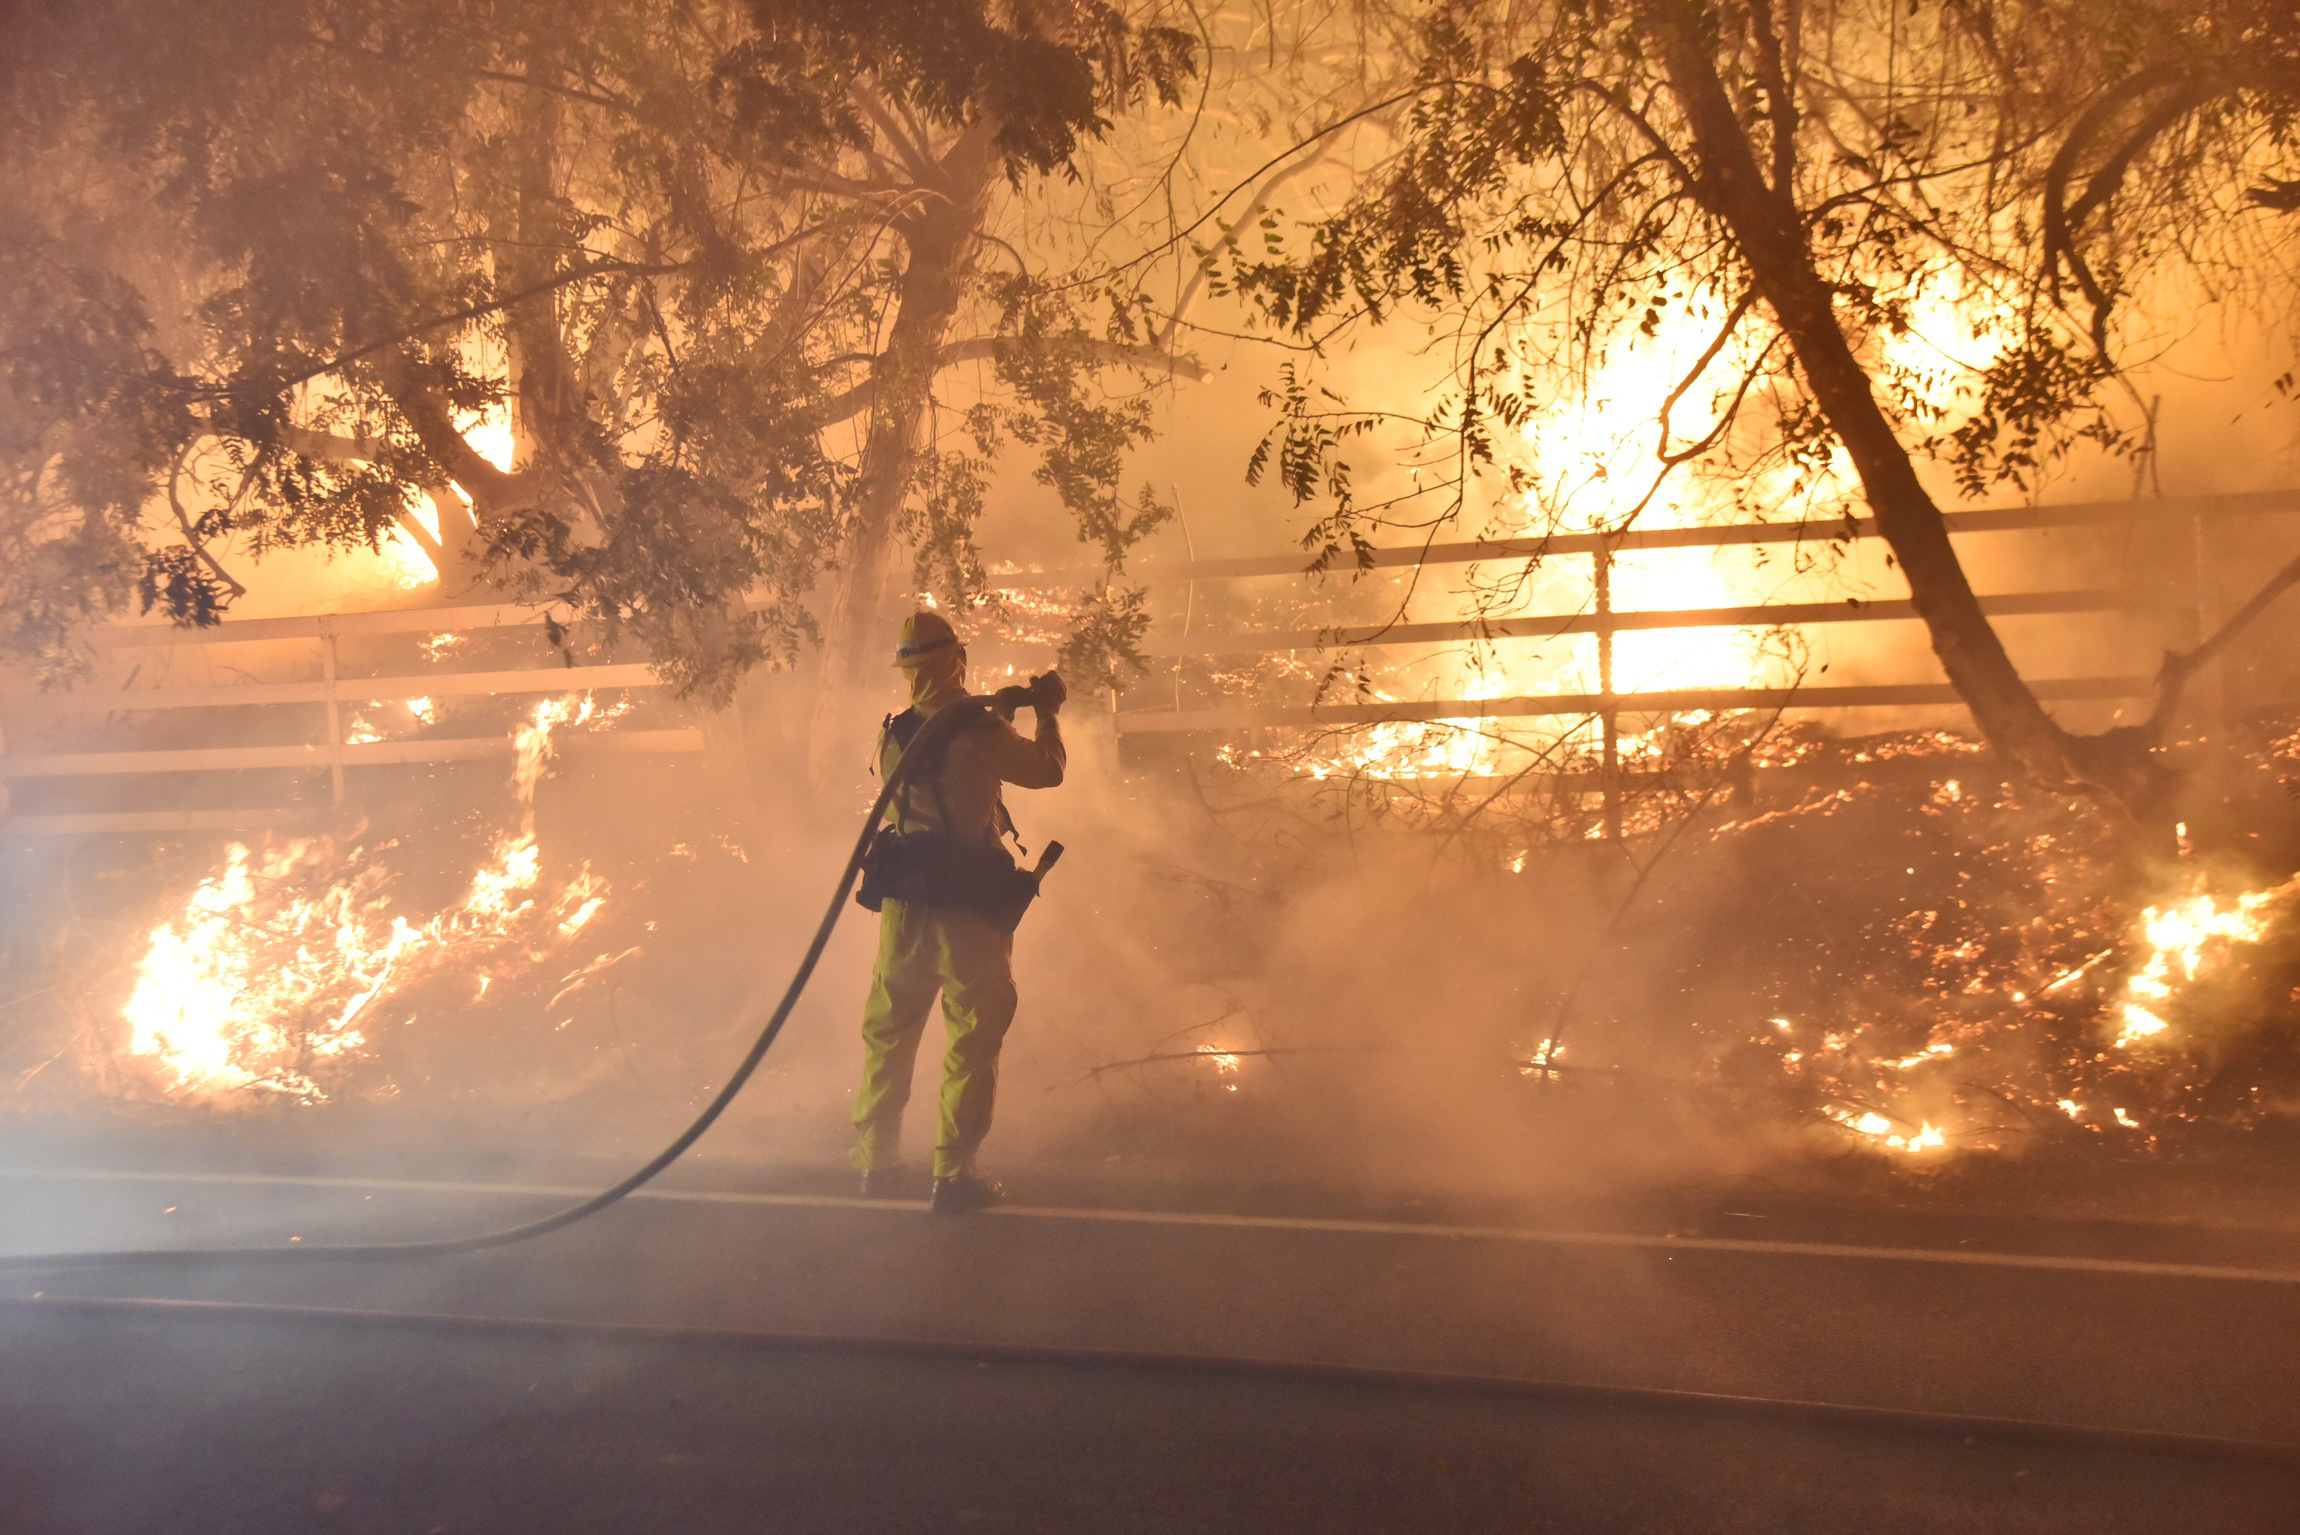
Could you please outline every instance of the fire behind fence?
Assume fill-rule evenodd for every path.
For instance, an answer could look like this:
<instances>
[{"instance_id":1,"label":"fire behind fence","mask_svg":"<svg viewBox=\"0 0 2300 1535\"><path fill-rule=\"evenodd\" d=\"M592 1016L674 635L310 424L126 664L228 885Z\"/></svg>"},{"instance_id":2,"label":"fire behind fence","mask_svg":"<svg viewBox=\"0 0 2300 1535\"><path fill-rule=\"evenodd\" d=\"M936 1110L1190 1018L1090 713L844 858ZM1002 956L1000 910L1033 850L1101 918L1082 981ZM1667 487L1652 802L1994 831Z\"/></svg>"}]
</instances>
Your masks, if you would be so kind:
<instances>
[{"instance_id":1,"label":"fire behind fence","mask_svg":"<svg viewBox=\"0 0 2300 1535\"><path fill-rule=\"evenodd\" d=\"M1214 743L1225 762L1267 755L1298 773L1400 784L1508 782L1598 803L1588 835L1622 836L1626 801L1667 782L1673 766L1659 744L1668 727L1729 717L1858 717L1874 723L1943 720L1962 710L1922 640L1913 603L1892 597L1684 606L1617 600L1622 561L1658 551L1842 549L1877 537L1873 519L1664 527L1448 543L1373 551L1365 572L1403 571L1418 584L1436 568L1588 562L1579 604L1567 611L1481 611L1428 623L1403 618L1297 627L1193 628L1200 586L1302 575L1299 555L1144 566L1140 579L1189 591L1179 620L1151 631L1152 675L1116 708L1114 726L1142 760L1187 743ZM2248 568L2244 549L2226 547L2231 528L2300 515L2300 491L1983 510L1947 514L1952 536L2068 534L2081 541L2138 529L2161 554L2116 584L2000 590L1984 593L1982 607L1997 622L2114 618L2120 642L2085 647L2091 670L2058 665L2031 676L2031 688L2048 704L2106 709L2150 697L2156 656L2212 630ZM1337 667L1333 658L1439 650L1483 655L1586 638L1591 653L1580 687L1513 687L1519 670L1507 662L1440 677L1418 697L1368 681L1381 666ZM1795 664L1796 648L1814 631L1848 625L1895 627L1893 672L1926 680L1829 681ZM1317 658L1294 672L1315 680L1311 698L1273 699L1267 659L1290 654ZM2203 729L2224 730L2230 701L2215 679L2200 696ZM1770 667L1734 634L1784 636ZM1641 677L1682 672L1690 658L1698 686L1641 685ZM1062 581L1056 573L998 576L1022 591ZM1221 688L1223 663L1240 663L1247 687ZM1191 668L1217 685L1185 699ZM2272 694L2300 679L2272 678ZM1751 766L1777 765L1761 752Z\"/></svg>"},{"instance_id":2,"label":"fire behind fence","mask_svg":"<svg viewBox=\"0 0 2300 1535\"><path fill-rule=\"evenodd\" d=\"M1655 551L1840 547L1876 536L1864 519L1671 527L1447 543L1372 551L1369 573L1587 560L1586 599L1575 610L1212 630L1194 624L1201 589L1290 577L1299 596L1288 611L1337 610L1347 575L1305 591L1300 554L1145 565L1133 574L1147 587L1185 593L1181 612L1149 632L1150 674L1114 702L1112 725L1137 758L1154 758L1161 739L1216 745L1237 760L1280 744L1273 754L1312 776L1353 773L1392 780L1492 779L1507 770L1496 752L1463 746L1512 727L1539 727L1590 748L1538 781L1602 803L1596 831L1621 836L1624 804L1659 767L1638 750L1656 725L1693 716L1945 709L1958 703L1919 642L1905 646L1928 680L1837 682L1802 676L1760 677L1746 658L1723 663L1731 684L1644 688L1616 660L1633 643L1669 659L1718 648L1719 635L1915 623L1907 599L1766 602L1704 607L1619 606L1614 573L1624 559ZM573 665L541 643L545 616L525 607L478 605L233 621L200 631L153 624L111 626L94 636L116 685L0 697L0 791L36 802L41 787L114 776L138 780L135 808L17 808L0 823L7 834L150 833L263 825L247 808L167 804L155 784L264 770L326 775L328 803L345 803L347 772L373 767L471 760L507 754L508 732L454 736L427 727L443 699L661 688L649 666L613 661ZM1954 535L2106 531L2141 524L2185 553L2173 566L2120 585L1991 591L1983 607L2000 621L2118 615L2144 624L2161 645L2190 640L2215 620L2214 542L2233 522L2300 514L2300 491L1972 511L1948 515ZM1452 647L1490 651L1587 637L1595 653L1589 687L1512 689L1507 665L1455 696L1392 696L1358 666L1341 689L1336 658ZM2138 668L2039 676L2031 682L2041 699L2063 705L2145 698L2154 679ZM1317 685L1300 702L1275 698L1262 673L1244 695L1223 696L1221 662L1284 659ZM594 738L605 749L693 755L706 744L698 721L681 719ZM317 651L295 677L215 681L221 655L286 646ZM415 641L423 663L372 675L345 669L344 645ZM994 578L1013 602L1079 582L1082 572L1009 572ZM225 744L153 723L174 712L211 715L241 738ZM85 744L65 722L95 718L125 727L132 740ZM455 649L511 639L517 650L494 664L459 664ZM169 680L188 654L209 661L208 676L193 684ZM1217 684L1185 699L1185 675L1195 666Z\"/></svg>"},{"instance_id":3,"label":"fire behind fence","mask_svg":"<svg viewBox=\"0 0 2300 1535\"><path fill-rule=\"evenodd\" d=\"M136 686L6 703L15 720L162 719L213 711L226 723L300 714L324 739L246 744L79 743L0 759L9 781L160 780L290 768L342 804L347 770L514 755L523 820L473 873L465 895L428 914L387 912L373 867L311 841L235 848L170 921L153 930L127 1010L135 1050L175 1091L325 1097L329 1063L362 1050L367 1012L394 989L423 984L434 956L500 950L526 968L554 958L584 932L606 891L585 874L545 887L535 869L533 743L563 722L553 702L497 735L438 734L442 702L598 687L635 698L655 685L643 666L579 664L540 646L536 615L510 608L436 608L236 623L193 635L141 626L101 637L110 653L317 644L319 677ZM1531 559L1590 561L1590 599L1584 609L1366 626L1195 628L1201 584L1300 575L1299 556L1145 568L1143 579L1185 591L1182 622L1151 632L1149 654L1172 671L1111 701L1120 744L1201 742L1239 762L1256 752L1305 777L1352 771L1383 781L1506 782L1495 758L1432 752L1405 732L1504 721L1563 722L1596 748L1552 782L1598 807L1586 834L1606 838L1645 829L1624 813L1659 779L1646 746L1672 722L1951 704L1943 684L1919 681L1644 688L1619 686L1617 648L1626 636L1909 621L1905 602L1879 601L1663 608L1616 606L1609 570L1636 551L1863 539L1869 527L1830 523L1654 529L1377 552L1374 570ZM1989 913L1951 914L1947 902L1899 914L1893 934L1925 971L1902 989L1931 1000L1890 1020L1839 1016L1822 1025L1803 1007L1759 1020L1749 1045L1773 1086L1805 1091L1809 1110L1854 1137L1903 1155L2002 1142L2002 1115L1975 1114L1972 1072L2026 1040L2021 1071L1977 1096L2085 1132L2148 1137L2204 1114L2229 1050L2198 1011L2288 914L2290 885L2222 890L2194 873L2123 908L2097 903L2017 934L1988 933ZM1191 658L1439 645L1495 645L1578 637L1595 643L1596 688L1334 701L1185 698ZM2204 556L2234 519L2300 511L2300 495L1959 513L1958 535L2147 524L2193 552L2148 585L1996 591L1988 601L2000 616L2146 615L2161 641L2176 644L2212 622L2214 586ZM248 823L246 806L27 812L9 823L19 832L157 832ZM1925 813L1987 818L1968 749L1944 735L1937 751L1903 743L1934 780ZM2047 676L2044 697L2089 700L2143 696L2150 679L2105 671ZM685 721L587 738L639 750L698 751L703 732ZM422 661L354 672L343 664L346 639L413 644ZM1565 1047L1553 1033L1528 1039L1526 1070L1554 1077ZM1018 598L1067 579L1050 573L999 577ZM588 967L572 954L557 988L580 983ZM486 657L504 643L524 647L524 665ZM1842 794L1799 809L1825 820ZM2031 859L2046 884L2067 874Z\"/></svg>"}]
</instances>

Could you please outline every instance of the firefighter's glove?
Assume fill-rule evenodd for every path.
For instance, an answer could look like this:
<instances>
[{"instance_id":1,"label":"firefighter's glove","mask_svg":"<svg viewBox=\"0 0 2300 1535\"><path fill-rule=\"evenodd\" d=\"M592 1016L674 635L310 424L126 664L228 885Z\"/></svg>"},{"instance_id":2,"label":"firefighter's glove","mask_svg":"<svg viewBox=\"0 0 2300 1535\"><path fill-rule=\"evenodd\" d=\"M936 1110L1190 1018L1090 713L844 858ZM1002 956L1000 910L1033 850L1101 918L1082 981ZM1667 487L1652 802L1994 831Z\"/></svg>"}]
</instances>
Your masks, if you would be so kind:
<instances>
[{"instance_id":1,"label":"firefighter's glove","mask_svg":"<svg viewBox=\"0 0 2300 1535\"><path fill-rule=\"evenodd\" d=\"M1001 716L1010 720L1020 708L1029 707L1044 715L1052 715L1058 711L1067 698L1067 689L1057 672L1050 671L1032 678L1028 684L1012 684L998 689L992 696L993 707Z\"/></svg>"}]
</instances>

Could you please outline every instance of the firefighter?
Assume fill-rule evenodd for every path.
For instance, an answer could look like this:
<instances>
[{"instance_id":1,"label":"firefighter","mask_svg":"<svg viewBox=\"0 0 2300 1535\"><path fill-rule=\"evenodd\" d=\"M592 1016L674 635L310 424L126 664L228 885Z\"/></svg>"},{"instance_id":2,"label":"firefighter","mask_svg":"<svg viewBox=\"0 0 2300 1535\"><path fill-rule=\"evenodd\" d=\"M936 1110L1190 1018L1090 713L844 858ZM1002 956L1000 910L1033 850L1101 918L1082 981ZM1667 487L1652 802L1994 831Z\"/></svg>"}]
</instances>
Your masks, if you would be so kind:
<instances>
[{"instance_id":1,"label":"firefighter","mask_svg":"<svg viewBox=\"0 0 2300 1535\"><path fill-rule=\"evenodd\" d=\"M896 1192L904 1182L899 1130L927 1017L939 993L948 1033L931 1195L934 1211L972 1212L1001 1202L1001 1186L980 1176L975 1159L992 1120L999 1051L1018 1004L1011 968L1012 931L1022 905L978 888L983 878L1021 878L1000 839L1010 829L1000 787L1051 788L1062 783L1067 758L1056 718L1067 691L1053 672L985 701L967 694L966 648L942 616L922 610L904 621L895 660L908 676L912 709L886 720L880 743L880 771L891 774L926 720L956 705L971 710L896 791L879 844L887 851L909 850L905 868L882 879L879 950L862 1026L866 1062L854 1105L854 1162L866 1198ZM1034 737L1024 737L1010 721L1026 702L1036 715Z\"/></svg>"}]
</instances>

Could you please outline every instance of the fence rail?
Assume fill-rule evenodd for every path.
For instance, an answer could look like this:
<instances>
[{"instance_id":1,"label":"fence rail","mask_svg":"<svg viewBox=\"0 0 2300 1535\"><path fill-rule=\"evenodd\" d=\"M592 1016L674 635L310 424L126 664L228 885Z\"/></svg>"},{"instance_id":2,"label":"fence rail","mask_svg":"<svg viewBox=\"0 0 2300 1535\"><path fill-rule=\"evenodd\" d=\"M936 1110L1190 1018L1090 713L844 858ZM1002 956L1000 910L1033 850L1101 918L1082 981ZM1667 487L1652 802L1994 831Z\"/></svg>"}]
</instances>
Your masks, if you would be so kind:
<instances>
[{"instance_id":1,"label":"fence rail","mask_svg":"<svg viewBox=\"0 0 2300 1535\"><path fill-rule=\"evenodd\" d=\"M1614 638L1628 632L1911 621L1919 616L1909 599L1762 604L1696 609L1616 609L1612 603L1612 569L1623 554L1658 550L1838 543L1877 537L1874 519L1853 518L1456 541L1370 550L1364 568L1378 570L1577 556L1591 560L1593 602L1588 610L1483 620L1235 631L1156 638L1145 653L1166 659L1285 651L1593 636L1597 643L1597 690L1512 697L1318 705L1123 709L1112 716L1121 735L1198 733L1268 726L1352 728L1393 722L1584 716L1599 721L1608 830L1619 830L1619 718L1693 710L1826 709L1955 705L1958 695L1945 682L1622 692L1614 687ZM372 677L342 675L337 647L343 638L539 627L545 615L515 604L471 604L365 613L231 620L201 630L149 623L108 626L91 636L98 649L125 651L290 641L316 642L322 675L306 681L133 688L0 698L0 717L28 718L250 706L324 705L326 740L311 744L8 755L0 734L0 781L259 769L327 769L334 803L343 803L347 768L481 759L511 751L507 739L434 738L353 744L345 740L343 705L440 697L661 687L650 667L620 664ZM2187 521L2199 530L2219 518L2300 514L2300 489L2229 495L1955 511L1943 518L1955 536ZM1992 617L2154 612L2198 624L2210 615L2206 593L2192 585L2190 592L2095 589L1997 593L1982 599ZM10 832L202 830L255 812L188 810L0 818ZM1149 586L1312 575L1300 552L1269 556L1146 563L1129 574ZM660 729L568 738L588 749L692 753L705 749L700 729ZM2045 700L2141 698L2153 689L2145 676L2051 678L2032 685ZM1017 589L1085 584L1096 571L997 572L994 583Z\"/></svg>"},{"instance_id":2,"label":"fence rail","mask_svg":"<svg viewBox=\"0 0 2300 1535\"><path fill-rule=\"evenodd\" d=\"M1367 571L1577 556L1590 559L1592 603L1586 611L1440 622L1237 631L1155 638L1144 654L1177 662L1188 656L1273 654L1294 650L1552 639L1587 634L1596 639L1598 686L1594 692L1301 706L1245 704L1211 708L1117 708L1113 722L1120 735L1193 734L1268 727L1349 728L1393 723L1577 716L1596 720L1601 735L1598 780L1607 835L1621 835L1620 718L1698 710L1800 710L1956 706L1962 699L1947 682L1624 692L1615 689L1614 638L1623 633L1702 628L1760 628L1919 620L1912 600L1770 603L1700 609L1616 609L1612 603L1613 567L1624 554L1647 551L1847 542L1879 537L1875 518L1865 518L1666 528L1455 542L1370 550L1361 563ZM2216 496L1955 511L1943 515L1952 537L2145 523L2189 525L2199 536L2187 592L2092 589L1998 593L1980 599L1991 617L2153 612L2181 622L2192 635L2213 615L2202 575L2201 530L2217 518L2300 514L2300 489ZM1300 555L1143 565L1134 575L1147 585L1311 574ZM2080 676L2039 680L2031 689L2045 701L2145 698L2153 693L2153 679L2136 676ZM999 574L993 580L1010 587L1061 584L1063 572Z\"/></svg>"},{"instance_id":3,"label":"fence rail","mask_svg":"<svg viewBox=\"0 0 2300 1535\"><path fill-rule=\"evenodd\" d=\"M515 745L509 737L491 736L348 743L332 754L324 744L130 750L107 752L33 754L0 758L0 780L266 769L311 769L420 764L489 759L514 755ZM579 752L692 753L704 750L702 732L695 729L657 729L569 735L559 744Z\"/></svg>"},{"instance_id":4,"label":"fence rail","mask_svg":"<svg viewBox=\"0 0 2300 1535\"><path fill-rule=\"evenodd\" d=\"M1243 631L1181 637L1144 646L1144 656L1155 659L1214 654L1264 654L1295 649L1344 648L1521 639L1545 640L1583 634L1598 635L1694 628L1767 627L1914 620L1921 616L1909 599L1845 600L1835 602L1758 604L1704 609L1605 610L1475 620L1311 629ZM2170 595L2107 590L2071 590L1983 596L1980 604L1990 616L2030 616L2117 612L2177 612L2192 609L2193 602Z\"/></svg>"},{"instance_id":5,"label":"fence rail","mask_svg":"<svg viewBox=\"0 0 2300 1535\"><path fill-rule=\"evenodd\" d=\"M481 760L512 755L515 745L505 736L346 741L344 706L435 698L663 688L652 668L643 664L541 665L529 668L382 676L344 675L338 641L354 637L462 632L542 625L543 613L517 605L488 604L232 621L194 630L166 624L116 624L93 632L92 645L104 651L169 650L249 643L314 642L319 648L320 677L299 681L90 689L0 697L0 719L29 720L171 711L319 705L325 709L324 739L309 743L10 753L0 733L0 831L10 835L158 834L206 830L259 829L310 823L318 812L297 809L157 810L9 815L4 786L10 782L265 770L327 771L332 807L345 804L347 770ZM569 734L560 744L577 752L699 754L705 750L704 732L694 727Z\"/></svg>"},{"instance_id":6,"label":"fence rail","mask_svg":"<svg viewBox=\"0 0 2300 1535\"><path fill-rule=\"evenodd\" d=\"M546 615L534 608L513 604L481 604L382 610L369 612L292 616L264 619L228 619L206 627L187 627L170 623L129 623L106 625L92 632L89 642L97 649L165 648L302 639L342 638L414 633L446 633L478 629L540 626Z\"/></svg>"},{"instance_id":7,"label":"fence rail","mask_svg":"<svg viewBox=\"0 0 2300 1535\"><path fill-rule=\"evenodd\" d=\"M1364 568L1371 570L1691 548L1830 543L1879 537L1874 518L1628 529L1620 532L1561 534L1373 548ZM1951 535L2050 530L2143 521L2300 514L2300 488L2212 496L2163 498L2146 501L2106 501L1946 512L1942 518ZM1130 578L1148 585L1314 574L1303 553L1187 561L1147 562L1128 571ZM1081 566L1053 570L993 572L992 583L1009 589L1092 584L1102 573ZM1345 576L1352 567L1345 561L1331 573Z\"/></svg>"},{"instance_id":8,"label":"fence rail","mask_svg":"<svg viewBox=\"0 0 2300 1535\"><path fill-rule=\"evenodd\" d=\"M1806 688L1697 689L1614 693L1545 694L1479 699L1390 701L1368 704L1273 706L1249 710L1165 710L1119 716L1127 734L1194 733L1257 726L1349 728L1380 724L1513 718L1665 715L1694 711L1750 711L1957 705L1961 700L1953 685L1943 683L1823 686ZM2050 701L2146 697L2153 691L2153 680L2143 677L2093 677L2040 680L2029 684L2038 698Z\"/></svg>"},{"instance_id":9,"label":"fence rail","mask_svg":"<svg viewBox=\"0 0 2300 1535\"><path fill-rule=\"evenodd\" d=\"M22 716L136 712L305 703L401 702L418 698L555 693L604 689L643 689L663 686L650 667L641 663L406 676L342 677L301 682L247 683L203 686L135 688L101 693L54 693L8 702L7 711Z\"/></svg>"}]
</instances>

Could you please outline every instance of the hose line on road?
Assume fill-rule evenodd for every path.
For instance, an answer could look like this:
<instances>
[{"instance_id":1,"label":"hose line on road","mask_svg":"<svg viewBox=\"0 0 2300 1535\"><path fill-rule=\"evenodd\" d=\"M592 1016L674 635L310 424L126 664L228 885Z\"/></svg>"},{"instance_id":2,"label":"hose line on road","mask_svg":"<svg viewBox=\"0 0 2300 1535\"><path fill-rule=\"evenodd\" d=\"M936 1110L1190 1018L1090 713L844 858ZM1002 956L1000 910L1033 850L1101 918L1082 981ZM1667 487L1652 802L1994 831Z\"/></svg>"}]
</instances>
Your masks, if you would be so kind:
<instances>
[{"instance_id":1,"label":"hose line on road","mask_svg":"<svg viewBox=\"0 0 2300 1535\"><path fill-rule=\"evenodd\" d=\"M894 794L915 764L932 760L933 750L964 723L979 718L990 706L988 698L969 698L937 712L928 720L887 775L858 834L827 909L775 1009L730 1078L697 1117L657 1155L612 1187L546 1216L525 1223L459 1237L375 1243L144 1249L0 1256L0 1273L133 1265L257 1264L283 1261L407 1259L455 1255L515 1244L560 1230L609 1208L652 1181L696 1143L738 1096L777 1039L813 975L851 895L872 838Z\"/></svg>"}]
</instances>

